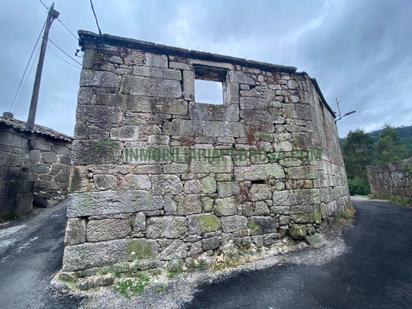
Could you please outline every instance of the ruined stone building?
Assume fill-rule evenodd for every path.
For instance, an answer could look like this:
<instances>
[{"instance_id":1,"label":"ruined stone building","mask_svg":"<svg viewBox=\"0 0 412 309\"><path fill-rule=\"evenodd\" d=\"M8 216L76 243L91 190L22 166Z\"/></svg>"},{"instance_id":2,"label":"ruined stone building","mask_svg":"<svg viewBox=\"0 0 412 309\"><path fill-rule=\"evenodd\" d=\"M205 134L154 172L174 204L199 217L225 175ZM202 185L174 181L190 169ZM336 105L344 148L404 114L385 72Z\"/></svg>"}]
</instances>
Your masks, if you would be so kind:
<instances>
[{"instance_id":1,"label":"ruined stone building","mask_svg":"<svg viewBox=\"0 0 412 309\"><path fill-rule=\"evenodd\" d=\"M61 133L40 125L35 125L34 130L26 129L26 122L15 119L11 113L4 113L4 117L0 117L0 219L9 219L13 217L27 214L32 210L33 204L43 207L49 206L62 199L67 198L71 161L71 146L72 138Z\"/></svg>"},{"instance_id":2,"label":"ruined stone building","mask_svg":"<svg viewBox=\"0 0 412 309\"><path fill-rule=\"evenodd\" d=\"M324 99L316 81L303 72L297 72L296 68L189 50L107 35L100 36L80 30L80 44L85 54L81 75L73 150L74 164L71 175L71 191L66 232L63 270L79 278L94 275L103 267L114 266L120 272L158 268L191 269L200 264L212 265L226 259L259 258L275 254L317 232L350 204L345 172L333 112ZM195 85L198 80L217 82L221 88L222 104L206 104L198 99Z\"/></svg>"}]
</instances>

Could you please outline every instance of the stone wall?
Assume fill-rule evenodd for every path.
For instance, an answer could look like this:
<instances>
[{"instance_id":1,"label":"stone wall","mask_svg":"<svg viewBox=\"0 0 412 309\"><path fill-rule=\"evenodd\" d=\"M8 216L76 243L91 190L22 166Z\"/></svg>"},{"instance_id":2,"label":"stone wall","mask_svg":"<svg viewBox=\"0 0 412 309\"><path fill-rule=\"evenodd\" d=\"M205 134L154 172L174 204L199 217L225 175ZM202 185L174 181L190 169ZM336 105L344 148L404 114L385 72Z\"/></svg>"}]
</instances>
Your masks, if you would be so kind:
<instances>
[{"instance_id":1,"label":"stone wall","mask_svg":"<svg viewBox=\"0 0 412 309\"><path fill-rule=\"evenodd\" d=\"M63 140L55 140L38 136L30 141L30 150L28 155L28 159L30 178L34 183L34 201L41 206L52 205L61 200L67 197L69 185L69 179L71 163L71 143Z\"/></svg>"},{"instance_id":2,"label":"stone wall","mask_svg":"<svg viewBox=\"0 0 412 309\"><path fill-rule=\"evenodd\" d=\"M24 156L29 152L27 140L23 133L14 132L13 130L5 130L0 127L0 220L5 220L13 218L15 216L20 216L29 213L32 209L34 183L30 180L28 166Z\"/></svg>"},{"instance_id":3,"label":"stone wall","mask_svg":"<svg viewBox=\"0 0 412 309\"><path fill-rule=\"evenodd\" d=\"M84 58L78 101L71 182L72 192L68 212L63 270L80 276L93 274L93 270L114 264L122 271L163 267L185 269L204 263L211 265L240 256L262 257L281 252L286 245L314 234L334 218L337 213L350 205L349 196L334 118L315 81L293 68L186 50L105 35L101 37L85 32L79 32ZM224 105L204 104L195 100L195 78L222 82Z\"/></svg>"},{"instance_id":4,"label":"stone wall","mask_svg":"<svg viewBox=\"0 0 412 309\"><path fill-rule=\"evenodd\" d=\"M42 127L36 126L34 131L25 130L25 123L13 118L0 117L0 163L1 167L0 180L1 185L0 200L0 217L9 217L15 215L22 215L31 211L33 203L38 206L44 207L50 205L67 196L68 191L71 160L71 139L51 135L45 132Z\"/></svg>"},{"instance_id":5,"label":"stone wall","mask_svg":"<svg viewBox=\"0 0 412 309\"><path fill-rule=\"evenodd\" d=\"M368 166L367 171L368 179L372 195L379 198L395 199L401 202L412 204L412 158L384 165L376 166Z\"/></svg>"}]
</instances>

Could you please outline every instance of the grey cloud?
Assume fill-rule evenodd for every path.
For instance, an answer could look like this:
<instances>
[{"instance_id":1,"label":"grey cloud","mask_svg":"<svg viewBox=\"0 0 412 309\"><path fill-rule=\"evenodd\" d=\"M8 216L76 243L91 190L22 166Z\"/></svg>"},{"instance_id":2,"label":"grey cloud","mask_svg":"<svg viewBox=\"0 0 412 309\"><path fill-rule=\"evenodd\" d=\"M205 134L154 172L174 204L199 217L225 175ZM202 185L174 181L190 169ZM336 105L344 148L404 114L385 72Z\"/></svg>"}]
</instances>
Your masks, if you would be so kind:
<instances>
[{"instance_id":1,"label":"grey cloud","mask_svg":"<svg viewBox=\"0 0 412 309\"><path fill-rule=\"evenodd\" d=\"M331 106L335 107L334 98L339 97L345 111L356 109L357 113L339 123L340 135L358 127L370 130L381 127L385 123L396 125L412 123L411 103L409 97L412 81L409 71L412 66L412 38L409 33L412 25L412 3L407 0L366 0L350 1L336 0L330 1L322 0L294 2L284 0L280 1L212 0L139 1L127 0L94 0L103 32L189 48L198 49L287 65L294 65L316 78ZM0 33L6 43L2 48L1 66L2 70L0 88L3 96L0 104L2 111L8 110L11 99L33 43L45 17L45 10L36 0L30 1L3 1L0 5ZM38 113L38 122L69 134L73 132L79 75L79 70L66 64L48 51L45 66ZM56 7L61 13L61 19L71 30L84 29L96 31L88 1L69 1L57 0ZM50 37L72 55L77 47L77 42L60 24L54 23ZM30 78L14 110L18 118L26 119L32 83Z\"/></svg>"}]
</instances>

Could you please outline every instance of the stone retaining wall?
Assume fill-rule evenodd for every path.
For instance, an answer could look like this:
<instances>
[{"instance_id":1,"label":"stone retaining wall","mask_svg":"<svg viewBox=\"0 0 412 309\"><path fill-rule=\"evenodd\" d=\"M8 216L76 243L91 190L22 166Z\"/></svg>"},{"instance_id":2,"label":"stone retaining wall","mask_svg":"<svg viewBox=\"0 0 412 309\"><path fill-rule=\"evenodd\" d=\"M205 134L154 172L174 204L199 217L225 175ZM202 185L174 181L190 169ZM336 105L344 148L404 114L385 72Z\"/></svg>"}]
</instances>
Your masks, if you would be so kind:
<instances>
[{"instance_id":1,"label":"stone retaining wall","mask_svg":"<svg viewBox=\"0 0 412 309\"><path fill-rule=\"evenodd\" d=\"M63 270L81 276L95 274L99 268L115 266L119 272L165 267L172 269L189 269L204 263L211 265L243 255L261 257L281 252L284 245L314 234L350 204L346 178L334 118L315 81L292 68L180 49L105 35L101 37L85 32L79 32L84 55L78 100L74 147L74 164L71 175L71 194L66 232ZM196 78L223 82L224 105L204 104L196 101L194 84Z\"/></svg>"},{"instance_id":2,"label":"stone retaining wall","mask_svg":"<svg viewBox=\"0 0 412 309\"><path fill-rule=\"evenodd\" d=\"M384 165L376 166L368 166L367 171L368 179L371 190L371 194L379 198L393 199L407 203L412 204L412 158Z\"/></svg>"}]
</instances>

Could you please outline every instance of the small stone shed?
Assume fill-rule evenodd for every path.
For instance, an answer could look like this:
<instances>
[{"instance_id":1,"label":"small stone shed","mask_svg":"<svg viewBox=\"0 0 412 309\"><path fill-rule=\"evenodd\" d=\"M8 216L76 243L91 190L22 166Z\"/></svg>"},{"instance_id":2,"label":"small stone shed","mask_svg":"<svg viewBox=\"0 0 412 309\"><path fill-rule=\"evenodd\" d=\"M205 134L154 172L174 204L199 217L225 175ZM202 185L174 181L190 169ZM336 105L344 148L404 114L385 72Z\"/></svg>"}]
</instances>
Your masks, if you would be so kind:
<instances>
[{"instance_id":1,"label":"small stone shed","mask_svg":"<svg viewBox=\"0 0 412 309\"><path fill-rule=\"evenodd\" d=\"M32 210L33 204L43 207L50 205L67 196L71 161L71 146L72 138L63 134L43 126L35 125L34 130L28 130L25 122L15 119L11 113L4 113L0 120L0 217L5 219L26 214Z\"/></svg>"},{"instance_id":2,"label":"small stone shed","mask_svg":"<svg viewBox=\"0 0 412 309\"><path fill-rule=\"evenodd\" d=\"M201 264L213 265L232 258L260 258L281 252L285 247L314 234L333 220L336 214L350 205L347 183L333 112L325 100L316 81L295 68L167 46L108 35L101 35L79 30L80 44L84 52L83 68L81 75L73 150L74 163L71 174L71 191L66 232L63 270L78 278L97 274L102 267L116 266L116 271L145 270L155 268L191 269ZM195 87L197 79L221 83L223 104L209 104L199 101Z\"/></svg>"}]
</instances>

